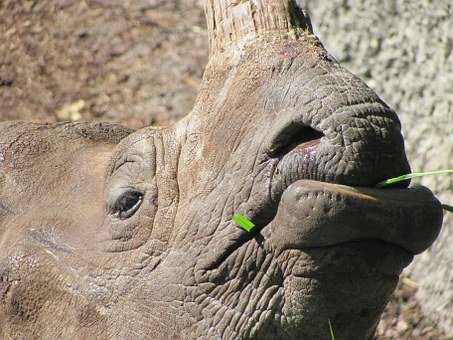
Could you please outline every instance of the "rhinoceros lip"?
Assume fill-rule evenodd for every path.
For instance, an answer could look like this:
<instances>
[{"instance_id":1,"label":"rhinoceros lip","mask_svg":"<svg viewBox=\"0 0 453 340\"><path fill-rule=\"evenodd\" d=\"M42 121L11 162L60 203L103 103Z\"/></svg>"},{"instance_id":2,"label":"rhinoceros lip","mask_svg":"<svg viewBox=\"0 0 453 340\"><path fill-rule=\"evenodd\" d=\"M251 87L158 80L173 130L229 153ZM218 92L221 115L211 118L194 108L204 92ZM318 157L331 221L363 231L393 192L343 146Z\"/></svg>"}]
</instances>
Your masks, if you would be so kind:
<instances>
[{"instance_id":1,"label":"rhinoceros lip","mask_svg":"<svg viewBox=\"0 0 453 340\"><path fill-rule=\"evenodd\" d=\"M412 261L413 255L400 246L380 240L369 239L358 240L350 241L329 246L307 248L297 250L291 249L290 252L298 251L302 251L308 262L316 263L316 266L307 266L306 264L296 263L289 270L292 276L305 278L310 277L315 278L330 277L334 276L338 280L337 274L357 277L373 275L378 275L382 278L386 277L392 279L399 276L404 268Z\"/></svg>"},{"instance_id":2,"label":"rhinoceros lip","mask_svg":"<svg viewBox=\"0 0 453 340\"><path fill-rule=\"evenodd\" d=\"M356 188L338 184L307 180L299 180L288 187L282 195L276 216L271 223L271 232L274 243L283 249L328 247L353 241L368 240L378 240L398 246L413 255L421 252L428 248L438 235L442 221L442 209L440 203L426 187L418 187L406 189L396 189Z\"/></svg>"}]
</instances>

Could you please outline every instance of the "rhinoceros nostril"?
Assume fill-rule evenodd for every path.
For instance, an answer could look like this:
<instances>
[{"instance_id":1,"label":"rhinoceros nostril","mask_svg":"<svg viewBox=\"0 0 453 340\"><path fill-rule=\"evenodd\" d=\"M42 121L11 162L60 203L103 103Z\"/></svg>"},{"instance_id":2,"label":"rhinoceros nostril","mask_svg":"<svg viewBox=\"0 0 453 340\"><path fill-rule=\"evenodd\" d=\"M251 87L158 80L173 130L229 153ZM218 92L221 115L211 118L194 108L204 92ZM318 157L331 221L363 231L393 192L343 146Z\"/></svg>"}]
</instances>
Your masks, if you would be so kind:
<instances>
[{"instance_id":1,"label":"rhinoceros nostril","mask_svg":"<svg viewBox=\"0 0 453 340\"><path fill-rule=\"evenodd\" d=\"M309 126L294 122L282 128L273 139L270 145L268 153L270 157L279 157L283 156L291 151L295 148L301 146L306 145L308 146L315 142L320 140L324 135L322 132L316 130Z\"/></svg>"}]
</instances>

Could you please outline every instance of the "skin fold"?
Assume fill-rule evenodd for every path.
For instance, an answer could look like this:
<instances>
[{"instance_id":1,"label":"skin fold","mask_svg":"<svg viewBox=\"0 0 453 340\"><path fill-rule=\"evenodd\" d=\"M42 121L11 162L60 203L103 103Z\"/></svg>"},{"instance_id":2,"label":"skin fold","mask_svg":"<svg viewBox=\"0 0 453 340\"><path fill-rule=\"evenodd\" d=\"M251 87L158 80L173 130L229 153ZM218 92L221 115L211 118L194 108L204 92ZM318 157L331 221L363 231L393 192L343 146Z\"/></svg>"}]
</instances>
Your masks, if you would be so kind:
<instances>
[{"instance_id":1,"label":"skin fold","mask_svg":"<svg viewBox=\"0 0 453 340\"><path fill-rule=\"evenodd\" d=\"M46 125L18 122L0 124L0 339L329 339L328 320L334 325L337 339L371 339L380 316L403 270L415 255L427 249L439 233L442 220L441 205L427 188L371 189L381 181L410 171L396 114L366 84L337 64L314 35L301 1L277 0L234 1L206 0L206 11L211 50L199 96L191 113L172 126L134 131L117 125L94 123L69 123ZM231 222L235 212L245 215L257 225L250 234Z\"/></svg>"}]
</instances>

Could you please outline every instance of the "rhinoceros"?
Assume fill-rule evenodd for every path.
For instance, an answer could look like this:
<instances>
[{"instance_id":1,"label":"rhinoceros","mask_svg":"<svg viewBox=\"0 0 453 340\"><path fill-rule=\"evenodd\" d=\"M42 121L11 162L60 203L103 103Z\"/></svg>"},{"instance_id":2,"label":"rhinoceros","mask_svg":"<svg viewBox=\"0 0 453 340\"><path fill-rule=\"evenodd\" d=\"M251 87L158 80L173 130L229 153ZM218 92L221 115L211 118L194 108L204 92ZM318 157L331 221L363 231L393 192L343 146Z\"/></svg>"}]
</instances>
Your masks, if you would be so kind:
<instances>
[{"instance_id":1,"label":"rhinoceros","mask_svg":"<svg viewBox=\"0 0 453 340\"><path fill-rule=\"evenodd\" d=\"M136 131L117 125L88 122L42 125L24 122L9 122L0 124L0 339L329 339L329 323L338 339L372 339L376 326L403 268L409 264L413 256L426 250L438 235L442 220L441 206L429 189L422 187L408 188L408 182L391 189L375 189L375 185L384 179L410 172L397 114L362 81L341 67L315 36L306 8L300 0L205 0L210 57L193 111L172 126L148 127ZM256 225L249 233L234 222L233 215L242 213Z\"/></svg>"}]
</instances>

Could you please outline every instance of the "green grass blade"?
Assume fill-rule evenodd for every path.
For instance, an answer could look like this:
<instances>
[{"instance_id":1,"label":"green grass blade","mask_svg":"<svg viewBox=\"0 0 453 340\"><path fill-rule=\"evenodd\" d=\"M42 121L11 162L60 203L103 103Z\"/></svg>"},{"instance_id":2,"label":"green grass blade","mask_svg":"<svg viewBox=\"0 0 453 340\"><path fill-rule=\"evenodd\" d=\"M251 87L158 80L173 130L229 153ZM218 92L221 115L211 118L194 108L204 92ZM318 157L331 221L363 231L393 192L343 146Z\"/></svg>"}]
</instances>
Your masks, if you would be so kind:
<instances>
[{"instance_id":1,"label":"green grass blade","mask_svg":"<svg viewBox=\"0 0 453 340\"><path fill-rule=\"evenodd\" d=\"M443 203L442 208L446 211L447 211L451 213L453 213L453 206L448 205L444 204Z\"/></svg>"},{"instance_id":2,"label":"green grass blade","mask_svg":"<svg viewBox=\"0 0 453 340\"><path fill-rule=\"evenodd\" d=\"M329 328L330 332L331 340L335 340L335 336L332 324L330 319L328 320Z\"/></svg>"},{"instance_id":3,"label":"green grass blade","mask_svg":"<svg viewBox=\"0 0 453 340\"><path fill-rule=\"evenodd\" d=\"M436 175L453 174L453 169L449 169L451 170L445 170L426 172L408 174L404 175L394 178L389 179L378 184L377 185L376 187L381 188L383 188L391 185L395 183L401 182L412 178L428 176Z\"/></svg>"},{"instance_id":4,"label":"green grass blade","mask_svg":"<svg viewBox=\"0 0 453 340\"><path fill-rule=\"evenodd\" d=\"M239 214L235 214L233 217L233 221L239 225L241 227L248 232L250 232L255 226L255 224L248 219L248 218L243 215Z\"/></svg>"}]
</instances>

